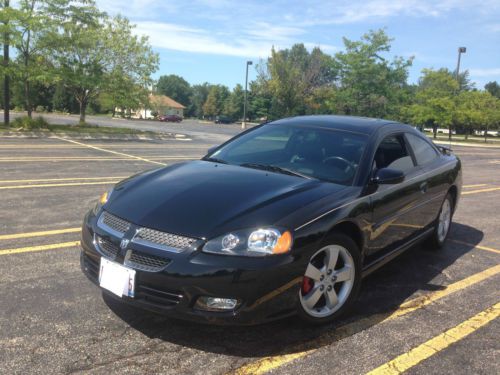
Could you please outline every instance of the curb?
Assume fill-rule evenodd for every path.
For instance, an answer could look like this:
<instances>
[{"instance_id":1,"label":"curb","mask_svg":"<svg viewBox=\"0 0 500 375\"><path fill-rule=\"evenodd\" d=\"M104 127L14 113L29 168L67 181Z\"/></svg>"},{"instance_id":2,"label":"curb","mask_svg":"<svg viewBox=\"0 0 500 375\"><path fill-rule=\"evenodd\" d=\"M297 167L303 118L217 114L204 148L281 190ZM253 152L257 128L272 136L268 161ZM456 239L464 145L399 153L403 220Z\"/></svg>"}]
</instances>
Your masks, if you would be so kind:
<instances>
[{"instance_id":1,"label":"curb","mask_svg":"<svg viewBox=\"0 0 500 375\"><path fill-rule=\"evenodd\" d=\"M483 148L488 148L499 149L500 145L486 144L477 143L479 144L472 143L458 142L442 142L434 140L433 141L434 143L438 145L449 146L449 145L456 146L470 147Z\"/></svg>"},{"instance_id":2,"label":"curb","mask_svg":"<svg viewBox=\"0 0 500 375\"><path fill-rule=\"evenodd\" d=\"M173 133L141 134L102 134L69 132L65 133L43 132L44 131L36 132L18 132L7 131L3 132L0 132L0 137L7 138L52 138L56 137L86 140L136 140L144 141L161 140L191 141L192 139L183 134Z\"/></svg>"}]
</instances>

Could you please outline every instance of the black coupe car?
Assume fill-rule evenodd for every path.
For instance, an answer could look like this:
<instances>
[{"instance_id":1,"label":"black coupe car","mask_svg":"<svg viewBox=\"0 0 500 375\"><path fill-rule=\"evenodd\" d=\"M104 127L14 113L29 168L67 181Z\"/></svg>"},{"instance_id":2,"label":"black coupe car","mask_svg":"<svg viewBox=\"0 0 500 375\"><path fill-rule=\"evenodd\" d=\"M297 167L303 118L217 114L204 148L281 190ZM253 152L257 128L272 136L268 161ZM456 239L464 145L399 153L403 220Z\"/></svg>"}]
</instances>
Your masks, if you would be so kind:
<instances>
[{"instance_id":1,"label":"black coupe car","mask_svg":"<svg viewBox=\"0 0 500 375\"><path fill-rule=\"evenodd\" d=\"M446 240L461 190L461 162L449 149L438 147L410 126L385 120L336 116L310 116L289 118L260 125L242 133L212 150L200 160L177 164L143 173L124 180L102 196L95 208L86 215L82 235L81 265L85 274L108 294L139 307L181 318L216 323L252 324L296 314L308 321L318 323L330 321L347 311L358 293L362 278L419 241L427 239L429 246L441 247Z\"/></svg>"}]
</instances>

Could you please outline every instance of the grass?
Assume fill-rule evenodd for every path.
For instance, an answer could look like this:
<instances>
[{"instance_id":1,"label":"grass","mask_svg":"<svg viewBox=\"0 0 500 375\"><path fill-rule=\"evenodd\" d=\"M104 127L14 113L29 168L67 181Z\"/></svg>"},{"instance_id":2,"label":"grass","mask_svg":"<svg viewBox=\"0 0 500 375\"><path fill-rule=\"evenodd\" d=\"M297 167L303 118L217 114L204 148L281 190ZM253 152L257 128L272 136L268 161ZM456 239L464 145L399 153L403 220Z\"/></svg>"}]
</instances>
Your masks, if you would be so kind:
<instances>
[{"instance_id":1,"label":"grass","mask_svg":"<svg viewBox=\"0 0 500 375\"><path fill-rule=\"evenodd\" d=\"M0 123L0 132L29 132L36 131L56 133L74 133L97 134L114 134L155 135L158 133L151 131L145 131L127 128L111 127L104 127L88 124L80 124L76 125L66 124L61 125L57 124L51 124L41 117L35 118L30 120L26 117L14 119L8 127L4 123Z\"/></svg>"},{"instance_id":2,"label":"grass","mask_svg":"<svg viewBox=\"0 0 500 375\"><path fill-rule=\"evenodd\" d=\"M476 143L491 143L495 144L500 142L500 137L496 137L488 136L486 142L484 137L479 136L475 136L469 135L468 139L465 139L465 135L460 134L458 135L452 135L451 141L454 142ZM425 132L425 135L437 142L449 142L448 134L438 134L436 138L433 138L433 134L429 132Z\"/></svg>"}]
</instances>

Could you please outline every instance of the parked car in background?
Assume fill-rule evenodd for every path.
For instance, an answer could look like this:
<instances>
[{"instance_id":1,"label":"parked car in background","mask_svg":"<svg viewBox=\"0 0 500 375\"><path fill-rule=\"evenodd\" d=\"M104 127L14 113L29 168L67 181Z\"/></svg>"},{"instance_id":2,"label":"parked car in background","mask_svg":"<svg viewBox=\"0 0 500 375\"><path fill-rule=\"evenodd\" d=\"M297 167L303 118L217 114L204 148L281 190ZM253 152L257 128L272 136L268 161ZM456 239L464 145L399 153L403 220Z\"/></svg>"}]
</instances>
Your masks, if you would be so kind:
<instances>
[{"instance_id":1,"label":"parked car in background","mask_svg":"<svg viewBox=\"0 0 500 375\"><path fill-rule=\"evenodd\" d=\"M234 122L234 120L228 116L216 116L215 121L216 124L230 124Z\"/></svg>"},{"instance_id":2,"label":"parked car in background","mask_svg":"<svg viewBox=\"0 0 500 375\"><path fill-rule=\"evenodd\" d=\"M180 122L183 120L182 117L181 117L177 115L162 115L160 116L159 117L159 121L166 122Z\"/></svg>"}]
</instances>

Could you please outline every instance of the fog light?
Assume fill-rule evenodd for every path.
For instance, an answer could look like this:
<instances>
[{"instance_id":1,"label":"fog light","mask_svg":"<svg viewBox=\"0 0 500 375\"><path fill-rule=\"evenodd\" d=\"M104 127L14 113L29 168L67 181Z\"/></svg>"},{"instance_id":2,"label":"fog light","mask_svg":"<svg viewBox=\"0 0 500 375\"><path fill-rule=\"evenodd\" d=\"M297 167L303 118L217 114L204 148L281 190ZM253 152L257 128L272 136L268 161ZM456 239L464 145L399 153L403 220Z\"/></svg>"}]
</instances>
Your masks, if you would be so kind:
<instances>
[{"instance_id":1,"label":"fog light","mask_svg":"<svg viewBox=\"0 0 500 375\"><path fill-rule=\"evenodd\" d=\"M238 299L233 299L204 296L197 299L196 306L199 309L211 311L223 311L234 310L238 305Z\"/></svg>"}]
</instances>

